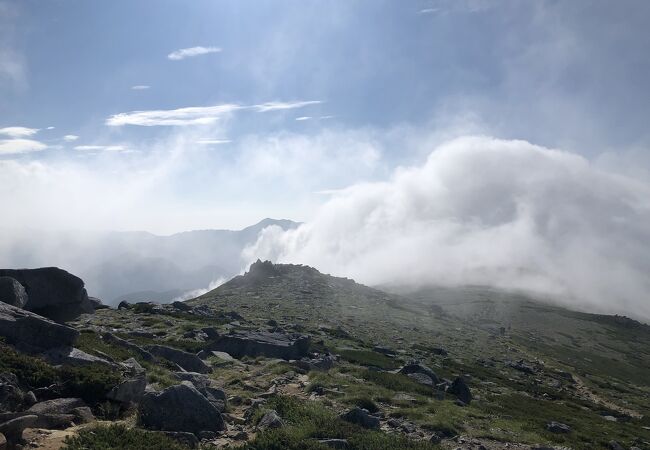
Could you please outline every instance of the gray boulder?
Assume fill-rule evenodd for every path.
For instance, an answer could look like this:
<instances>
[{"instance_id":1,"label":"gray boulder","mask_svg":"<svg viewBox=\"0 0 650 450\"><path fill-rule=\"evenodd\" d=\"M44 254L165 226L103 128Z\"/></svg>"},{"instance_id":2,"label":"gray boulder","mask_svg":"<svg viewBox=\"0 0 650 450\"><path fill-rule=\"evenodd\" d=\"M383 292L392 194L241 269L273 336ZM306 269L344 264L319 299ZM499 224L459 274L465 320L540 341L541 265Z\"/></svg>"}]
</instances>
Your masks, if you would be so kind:
<instances>
[{"instance_id":1,"label":"gray boulder","mask_svg":"<svg viewBox=\"0 0 650 450\"><path fill-rule=\"evenodd\" d=\"M25 309L60 322L74 319L84 313L94 313L94 308L88 297L83 281L79 278L62 269L54 267L32 269L0 269L0 277L10 277L15 279L24 287L28 297Z\"/></svg>"},{"instance_id":2,"label":"gray boulder","mask_svg":"<svg viewBox=\"0 0 650 450\"><path fill-rule=\"evenodd\" d=\"M569 433L572 431L570 426L559 422L554 421L550 421L546 426L546 429L550 432L554 433L563 434Z\"/></svg>"},{"instance_id":3,"label":"gray boulder","mask_svg":"<svg viewBox=\"0 0 650 450\"><path fill-rule=\"evenodd\" d=\"M7 383L0 384L0 411L19 411L24 409L25 401L25 394L15 385Z\"/></svg>"},{"instance_id":4,"label":"gray boulder","mask_svg":"<svg viewBox=\"0 0 650 450\"><path fill-rule=\"evenodd\" d=\"M194 387L211 403L222 413L225 411L227 403L227 396L225 391L216 387L212 386L212 380L206 375L193 372L177 372L173 375L181 381L190 383Z\"/></svg>"},{"instance_id":5,"label":"gray boulder","mask_svg":"<svg viewBox=\"0 0 650 450\"><path fill-rule=\"evenodd\" d=\"M237 358L245 356L263 356L271 358L278 358L287 360L300 359L308 355L311 339L307 336L296 336L277 333L249 331L219 336L216 341L212 345L210 349L225 352Z\"/></svg>"},{"instance_id":6,"label":"gray boulder","mask_svg":"<svg viewBox=\"0 0 650 450\"><path fill-rule=\"evenodd\" d=\"M463 377L457 377L449 387L447 392L454 394L457 398L465 404L469 405L473 397L470 390L465 381Z\"/></svg>"},{"instance_id":7,"label":"gray boulder","mask_svg":"<svg viewBox=\"0 0 650 450\"><path fill-rule=\"evenodd\" d=\"M275 410L270 410L264 414L264 415L260 420L258 424L258 428L261 429L280 428L284 426L284 423L282 419Z\"/></svg>"},{"instance_id":8,"label":"gray boulder","mask_svg":"<svg viewBox=\"0 0 650 450\"><path fill-rule=\"evenodd\" d=\"M0 433L0 450L7 450L7 441L4 435L5 434Z\"/></svg>"},{"instance_id":9,"label":"gray boulder","mask_svg":"<svg viewBox=\"0 0 650 450\"><path fill-rule=\"evenodd\" d=\"M176 364L183 369L190 372L207 373L212 372L212 369L206 364L196 355L173 348L160 345L152 345L147 347L147 349L152 355L166 359Z\"/></svg>"},{"instance_id":10,"label":"gray boulder","mask_svg":"<svg viewBox=\"0 0 650 450\"><path fill-rule=\"evenodd\" d=\"M416 373L411 373L407 375L408 377L417 382L426 386L433 387L434 383L430 376L427 375L423 373L415 372Z\"/></svg>"},{"instance_id":11,"label":"gray boulder","mask_svg":"<svg viewBox=\"0 0 650 450\"><path fill-rule=\"evenodd\" d=\"M28 409L28 413L37 415L56 414L72 414L72 411L78 408L85 407L87 406L83 400L79 398L61 398L57 399L49 400L37 403Z\"/></svg>"},{"instance_id":12,"label":"gray boulder","mask_svg":"<svg viewBox=\"0 0 650 450\"><path fill-rule=\"evenodd\" d=\"M341 415L341 419L345 420L345 421L359 425L364 428L375 429L379 429L380 425L380 422L378 418L369 414L369 413L366 409L362 409L358 407L356 407Z\"/></svg>"},{"instance_id":13,"label":"gray boulder","mask_svg":"<svg viewBox=\"0 0 650 450\"><path fill-rule=\"evenodd\" d=\"M59 347L50 349L43 353L43 357L49 362L54 365L89 366L87 365L98 364L110 367L114 367L114 364L105 359L92 355L73 347L67 346L65 347Z\"/></svg>"},{"instance_id":14,"label":"gray boulder","mask_svg":"<svg viewBox=\"0 0 650 450\"><path fill-rule=\"evenodd\" d=\"M111 390L107 395L107 399L126 404L134 404L139 403L144 394L147 383L145 374L143 373L132 378L126 380L111 389Z\"/></svg>"},{"instance_id":15,"label":"gray boulder","mask_svg":"<svg viewBox=\"0 0 650 450\"><path fill-rule=\"evenodd\" d=\"M137 345L116 336L110 333L102 333L102 339L107 342L127 349L137 354L144 360L150 362L154 360L154 358L152 354Z\"/></svg>"},{"instance_id":16,"label":"gray boulder","mask_svg":"<svg viewBox=\"0 0 650 450\"><path fill-rule=\"evenodd\" d=\"M189 432L197 435L202 431L209 431L218 432L226 429L226 425L220 412L194 387L187 383L179 385L172 386L159 393L145 393L139 407L140 424L146 428L155 430Z\"/></svg>"},{"instance_id":17,"label":"gray boulder","mask_svg":"<svg viewBox=\"0 0 650 450\"><path fill-rule=\"evenodd\" d=\"M7 276L0 276L0 301L22 309L27 303L28 297L24 287L15 279Z\"/></svg>"},{"instance_id":18,"label":"gray boulder","mask_svg":"<svg viewBox=\"0 0 650 450\"><path fill-rule=\"evenodd\" d=\"M33 313L2 302L0 302L0 336L4 337L7 342L16 346L23 350L30 352L39 352L63 345L72 346L80 333L73 328L54 322L51 320Z\"/></svg>"},{"instance_id":19,"label":"gray boulder","mask_svg":"<svg viewBox=\"0 0 650 450\"><path fill-rule=\"evenodd\" d=\"M399 373L407 375L417 373L423 374L429 377L434 385L439 383L439 379L435 373L431 369L424 365L414 361L407 364L400 369Z\"/></svg>"},{"instance_id":20,"label":"gray boulder","mask_svg":"<svg viewBox=\"0 0 650 450\"><path fill-rule=\"evenodd\" d=\"M34 415L24 415L7 421L3 423L0 423L0 435L4 435L8 443L19 443L22 439L22 434L24 430L35 426L38 420L38 416Z\"/></svg>"}]
</instances>

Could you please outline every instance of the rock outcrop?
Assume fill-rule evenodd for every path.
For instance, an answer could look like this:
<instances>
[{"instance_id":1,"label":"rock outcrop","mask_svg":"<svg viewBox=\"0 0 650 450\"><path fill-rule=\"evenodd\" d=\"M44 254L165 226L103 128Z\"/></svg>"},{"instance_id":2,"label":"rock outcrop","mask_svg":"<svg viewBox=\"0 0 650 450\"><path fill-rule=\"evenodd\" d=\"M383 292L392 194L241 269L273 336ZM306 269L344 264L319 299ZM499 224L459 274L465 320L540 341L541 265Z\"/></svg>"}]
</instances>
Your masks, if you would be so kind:
<instances>
[{"instance_id":1,"label":"rock outcrop","mask_svg":"<svg viewBox=\"0 0 650 450\"><path fill-rule=\"evenodd\" d=\"M8 343L14 345L23 350L30 352L41 352L55 347L64 346L72 346L80 333L76 330L67 326L60 324L31 312L0 302L0 336L4 337Z\"/></svg>"},{"instance_id":2,"label":"rock outcrop","mask_svg":"<svg viewBox=\"0 0 650 450\"><path fill-rule=\"evenodd\" d=\"M172 386L159 393L146 392L140 404L139 413L141 425L149 429L167 431L189 432L198 435L203 431L219 432L225 429L226 425L220 412L189 382L184 382L179 385Z\"/></svg>"},{"instance_id":3,"label":"rock outcrop","mask_svg":"<svg viewBox=\"0 0 650 450\"><path fill-rule=\"evenodd\" d=\"M18 281L25 289L27 296L27 301L23 308L59 322L71 320L83 313L94 313L93 303L89 300L83 281L79 278L62 269L54 267L32 269L0 269L0 277L10 277Z\"/></svg>"},{"instance_id":4,"label":"rock outcrop","mask_svg":"<svg viewBox=\"0 0 650 450\"><path fill-rule=\"evenodd\" d=\"M295 336L278 333L264 332L254 332L243 332L220 336L212 345L212 349L225 352L235 357L240 358L244 356L263 356L271 358L278 358L287 360L300 359L308 355L310 343L310 338L307 336Z\"/></svg>"},{"instance_id":5,"label":"rock outcrop","mask_svg":"<svg viewBox=\"0 0 650 450\"><path fill-rule=\"evenodd\" d=\"M27 294L23 286L14 278L6 276L0 276L0 302L3 302L19 308L23 308L27 304L28 298Z\"/></svg>"}]
</instances>

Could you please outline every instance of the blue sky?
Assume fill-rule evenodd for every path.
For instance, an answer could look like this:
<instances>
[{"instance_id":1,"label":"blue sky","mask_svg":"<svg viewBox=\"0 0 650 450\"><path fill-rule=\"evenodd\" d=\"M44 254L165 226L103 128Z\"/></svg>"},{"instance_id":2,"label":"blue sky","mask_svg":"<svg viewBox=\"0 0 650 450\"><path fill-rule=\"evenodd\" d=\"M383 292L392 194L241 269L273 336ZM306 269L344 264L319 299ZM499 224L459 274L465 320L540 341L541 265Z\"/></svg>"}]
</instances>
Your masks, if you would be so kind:
<instances>
[{"instance_id":1,"label":"blue sky","mask_svg":"<svg viewBox=\"0 0 650 450\"><path fill-rule=\"evenodd\" d=\"M432 149L447 138L478 133L506 139L518 139L579 154L600 166L644 178L650 169L648 120L650 104L650 3L643 1L418 1L338 1L0 0L0 134L0 195L16 202L15 226L46 221L57 227L145 229L163 233L192 228L240 227L267 216L307 220L332 192L353 184L385 179L397 166L421 164Z\"/></svg>"}]
</instances>

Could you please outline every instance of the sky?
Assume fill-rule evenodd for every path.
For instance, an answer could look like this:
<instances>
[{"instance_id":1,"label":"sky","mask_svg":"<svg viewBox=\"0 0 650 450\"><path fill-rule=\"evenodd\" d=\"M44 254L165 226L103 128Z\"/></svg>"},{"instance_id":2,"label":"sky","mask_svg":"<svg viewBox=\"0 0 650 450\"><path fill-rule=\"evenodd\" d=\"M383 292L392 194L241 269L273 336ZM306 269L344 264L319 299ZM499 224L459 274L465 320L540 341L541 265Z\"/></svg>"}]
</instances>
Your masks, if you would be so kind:
<instances>
[{"instance_id":1,"label":"sky","mask_svg":"<svg viewBox=\"0 0 650 450\"><path fill-rule=\"evenodd\" d=\"M266 217L293 219L305 223L291 232L269 227L241 256L247 262L262 256L278 261L306 263L371 284L391 283L490 284L571 299L585 307L650 318L650 132L650 32L650 3L644 0L547 0L273 1L181 0L0 0L0 197L3 203L3 239L11 240L11 230L36 234L43 230L139 230L165 234L195 229L242 228Z\"/></svg>"},{"instance_id":2,"label":"sky","mask_svg":"<svg viewBox=\"0 0 650 450\"><path fill-rule=\"evenodd\" d=\"M0 5L0 167L0 193L18 206L13 226L44 223L59 228L133 229L167 233L196 228L238 228L266 216L308 220L332 192L358 182L382 180L399 165L421 164L436 144L460 135L479 134L527 141L580 154L597 163L645 177L650 169L647 120L650 101L650 34L646 30L650 7L646 1L558 1L333 1L161 1L1 0Z\"/></svg>"}]
</instances>

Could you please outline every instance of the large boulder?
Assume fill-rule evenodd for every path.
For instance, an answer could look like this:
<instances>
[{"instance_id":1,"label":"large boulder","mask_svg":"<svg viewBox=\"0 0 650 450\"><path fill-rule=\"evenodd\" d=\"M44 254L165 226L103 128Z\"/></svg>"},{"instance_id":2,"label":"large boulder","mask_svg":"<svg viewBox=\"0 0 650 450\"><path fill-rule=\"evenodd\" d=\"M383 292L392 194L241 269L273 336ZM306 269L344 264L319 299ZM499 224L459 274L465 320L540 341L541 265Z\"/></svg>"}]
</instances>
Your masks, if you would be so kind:
<instances>
[{"instance_id":1,"label":"large boulder","mask_svg":"<svg viewBox=\"0 0 650 450\"><path fill-rule=\"evenodd\" d=\"M307 336L295 336L278 333L249 331L220 336L212 345L212 350L222 351L238 358L245 356L263 356L271 358L278 358L288 360L300 359L308 355L311 339Z\"/></svg>"},{"instance_id":2,"label":"large boulder","mask_svg":"<svg viewBox=\"0 0 650 450\"><path fill-rule=\"evenodd\" d=\"M79 278L62 269L54 267L32 269L0 269L0 277L10 277L18 281L25 289L28 299L23 308L59 322L73 319L84 313L94 313L94 308L88 297L83 281Z\"/></svg>"},{"instance_id":3,"label":"large boulder","mask_svg":"<svg viewBox=\"0 0 650 450\"><path fill-rule=\"evenodd\" d=\"M22 309L27 303L28 297L24 287L14 278L6 276L0 276L0 301Z\"/></svg>"},{"instance_id":4,"label":"large boulder","mask_svg":"<svg viewBox=\"0 0 650 450\"><path fill-rule=\"evenodd\" d=\"M183 369L190 372L205 373L209 373L213 370L196 355L173 348L160 345L152 345L147 347L147 349L152 355L166 359L176 364Z\"/></svg>"},{"instance_id":5,"label":"large boulder","mask_svg":"<svg viewBox=\"0 0 650 450\"><path fill-rule=\"evenodd\" d=\"M139 418L141 425L146 428L155 430L189 432L197 435L203 431L219 432L226 429L226 425L220 412L189 382L184 382L183 384L172 386L159 393L148 392L143 396L139 409Z\"/></svg>"},{"instance_id":6,"label":"large boulder","mask_svg":"<svg viewBox=\"0 0 650 450\"><path fill-rule=\"evenodd\" d=\"M55 322L31 312L0 302L0 336L4 337L7 342L29 352L41 352L55 347L64 346L72 346L80 333L72 328Z\"/></svg>"}]
</instances>

